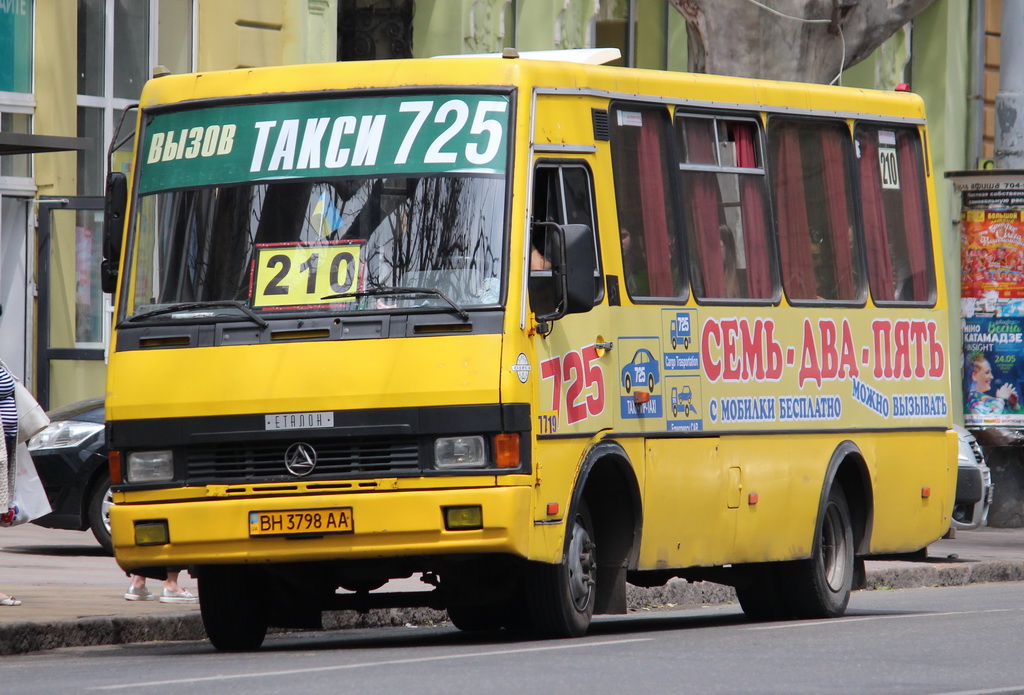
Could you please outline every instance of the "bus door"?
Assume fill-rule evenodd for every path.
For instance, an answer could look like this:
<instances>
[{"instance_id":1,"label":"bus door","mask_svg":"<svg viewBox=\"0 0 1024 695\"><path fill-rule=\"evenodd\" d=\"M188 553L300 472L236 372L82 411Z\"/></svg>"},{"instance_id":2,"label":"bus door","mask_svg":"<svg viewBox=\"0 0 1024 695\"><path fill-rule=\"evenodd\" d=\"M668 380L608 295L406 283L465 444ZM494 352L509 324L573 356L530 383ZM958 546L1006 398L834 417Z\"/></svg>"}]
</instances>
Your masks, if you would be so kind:
<instances>
[{"instance_id":1,"label":"bus door","mask_svg":"<svg viewBox=\"0 0 1024 695\"><path fill-rule=\"evenodd\" d=\"M608 404L607 385L613 371L609 341L607 308L599 304L605 293L598 252L598 267L594 268L594 308L588 312L564 316L546 327L550 332L536 342L540 374L539 384L538 421L549 423L538 432L539 436L567 433L589 435L611 426L611 411ZM531 275L550 273L551 243L551 223L587 226L593 235L596 248L597 231L591 170L585 162L574 160L539 161L534 172L531 230ZM544 298L531 294L532 311L543 314Z\"/></svg>"}]
</instances>

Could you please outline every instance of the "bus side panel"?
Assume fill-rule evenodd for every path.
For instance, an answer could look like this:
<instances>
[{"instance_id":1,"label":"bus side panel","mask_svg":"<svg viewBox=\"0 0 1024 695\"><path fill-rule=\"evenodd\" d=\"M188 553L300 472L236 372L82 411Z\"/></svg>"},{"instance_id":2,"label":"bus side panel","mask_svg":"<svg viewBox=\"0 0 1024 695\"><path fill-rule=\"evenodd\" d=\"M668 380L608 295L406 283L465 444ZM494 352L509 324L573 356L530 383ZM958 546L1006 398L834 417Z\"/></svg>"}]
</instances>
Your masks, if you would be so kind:
<instances>
[{"instance_id":1,"label":"bus side panel","mask_svg":"<svg viewBox=\"0 0 1024 695\"><path fill-rule=\"evenodd\" d=\"M711 439L674 439L648 440L649 452L644 535L641 562L644 569L718 565L742 562L760 562L802 558L810 555L813 531L827 465L837 441L834 436L810 435L800 438L801 456L793 457L794 437L735 436Z\"/></svg>"},{"instance_id":2,"label":"bus side panel","mask_svg":"<svg viewBox=\"0 0 1024 695\"><path fill-rule=\"evenodd\" d=\"M647 452L644 510L644 528L639 559L639 569L662 569L692 566L712 566L726 563L733 545L736 521L735 510L728 508L726 482L728 478L719 448L720 440L716 438L684 439L647 439Z\"/></svg>"},{"instance_id":3,"label":"bus side panel","mask_svg":"<svg viewBox=\"0 0 1024 695\"><path fill-rule=\"evenodd\" d=\"M872 472L875 498L874 520L870 549L871 553L915 552L941 537L948 530L957 476L957 434L951 430L946 432L908 432L880 434L861 444L869 461L875 461ZM868 448L872 442L875 450Z\"/></svg>"},{"instance_id":4,"label":"bus side panel","mask_svg":"<svg viewBox=\"0 0 1024 695\"><path fill-rule=\"evenodd\" d=\"M832 434L727 437L718 439L648 439L644 530L639 569L659 569L801 559L810 556L818 510L832 453L844 441L853 440L865 458L874 506L870 553L912 552L941 537L949 525L949 491L956 489L950 447L956 443L942 431L894 433L870 433L855 437Z\"/></svg>"}]
</instances>

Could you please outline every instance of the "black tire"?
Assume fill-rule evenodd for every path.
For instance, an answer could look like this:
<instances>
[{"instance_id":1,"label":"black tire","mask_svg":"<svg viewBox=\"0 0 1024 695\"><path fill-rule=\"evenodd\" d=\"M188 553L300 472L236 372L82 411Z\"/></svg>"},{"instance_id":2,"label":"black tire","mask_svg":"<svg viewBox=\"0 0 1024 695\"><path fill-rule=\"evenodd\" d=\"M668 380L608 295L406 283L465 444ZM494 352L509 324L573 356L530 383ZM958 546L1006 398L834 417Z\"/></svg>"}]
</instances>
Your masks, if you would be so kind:
<instances>
[{"instance_id":1,"label":"black tire","mask_svg":"<svg viewBox=\"0 0 1024 695\"><path fill-rule=\"evenodd\" d=\"M766 622L784 620L790 616L783 596L779 589L778 576L778 568L773 566L765 566L751 572L751 576L747 582L735 587L737 598L746 616L752 620Z\"/></svg>"},{"instance_id":2,"label":"black tire","mask_svg":"<svg viewBox=\"0 0 1024 695\"><path fill-rule=\"evenodd\" d=\"M629 394L631 389L632 384L630 375L626 373L624 380L624 384L626 393Z\"/></svg>"},{"instance_id":3,"label":"black tire","mask_svg":"<svg viewBox=\"0 0 1024 695\"><path fill-rule=\"evenodd\" d=\"M596 548L591 531L593 527L586 504L582 501L567 525L568 538L562 561L556 565L537 563L533 568L533 576L527 587L527 601L533 629L541 636L555 638L581 637L588 629L594 612L597 584Z\"/></svg>"},{"instance_id":4,"label":"black tire","mask_svg":"<svg viewBox=\"0 0 1024 695\"><path fill-rule=\"evenodd\" d=\"M250 651L258 649L263 643L268 627L267 614L257 599L259 583L238 568L232 567L211 566L203 568L198 577L201 617L209 639L215 648L222 651Z\"/></svg>"},{"instance_id":5,"label":"black tire","mask_svg":"<svg viewBox=\"0 0 1024 695\"><path fill-rule=\"evenodd\" d=\"M841 487L837 483L830 491L821 520L815 533L811 559L788 563L784 568L782 591L793 617L814 619L838 617L844 614L851 595L855 566L852 525L848 504Z\"/></svg>"},{"instance_id":6,"label":"black tire","mask_svg":"<svg viewBox=\"0 0 1024 695\"><path fill-rule=\"evenodd\" d=\"M95 538L108 554L113 554L113 550L110 527L109 510L113 502L112 498L110 477L108 473L102 473L92 490L87 505L87 520L90 528Z\"/></svg>"},{"instance_id":7,"label":"black tire","mask_svg":"<svg viewBox=\"0 0 1024 695\"><path fill-rule=\"evenodd\" d=\"M649 373L647 383L649 393L653 393L653 389L655 384L655 379L653 374Z\"/></svg>"},{"instance_id":8,"label":"black tire","mask_svg":"<svg viewBox=\"0 0 1024 695\"><path fill-rule=\"evenodd\" d=\"M477 605L473 606L457 605L448 607L447 611L450 622L459 630L465 632L497 632L505 626L508 611L504 605Z\"/></svg>"}]
</instances>

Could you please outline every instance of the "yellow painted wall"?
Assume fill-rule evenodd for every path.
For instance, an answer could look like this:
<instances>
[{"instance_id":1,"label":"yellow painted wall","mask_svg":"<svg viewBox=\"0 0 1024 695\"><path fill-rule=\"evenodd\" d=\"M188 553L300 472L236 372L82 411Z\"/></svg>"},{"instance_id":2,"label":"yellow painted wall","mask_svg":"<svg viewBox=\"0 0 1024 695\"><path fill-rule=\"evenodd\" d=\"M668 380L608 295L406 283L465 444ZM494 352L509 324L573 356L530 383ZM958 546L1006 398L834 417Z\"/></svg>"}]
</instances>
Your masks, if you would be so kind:
<instances>
[{"instance_id":1,"label":"yellow painted wall","mask_svg":"<svg viewBox=\"0 0 1024 695\"><path fill-rule=\"evenodd\" d=\"M51 0L35 3L36 11L35 93L37 105L34 119L33 132L45 135L75 136L77 128L76 92L77 88L77 2L73 0ZM74 195L76 191L76 155L73 151L34 155L35 177L39 195Z\"/></svg>"},{"instance_id":2,"label":"yellow painted wall","mask_svg":"<svg viewBox=\"0 0 1024 695\"><path fill-rule=\"evenodd\" d=\"M336 59L337 33L337 0L207 0L200 3L198 11L198 70L203 71L316 62L332 62Z\"/></svg>"}]
</instances>

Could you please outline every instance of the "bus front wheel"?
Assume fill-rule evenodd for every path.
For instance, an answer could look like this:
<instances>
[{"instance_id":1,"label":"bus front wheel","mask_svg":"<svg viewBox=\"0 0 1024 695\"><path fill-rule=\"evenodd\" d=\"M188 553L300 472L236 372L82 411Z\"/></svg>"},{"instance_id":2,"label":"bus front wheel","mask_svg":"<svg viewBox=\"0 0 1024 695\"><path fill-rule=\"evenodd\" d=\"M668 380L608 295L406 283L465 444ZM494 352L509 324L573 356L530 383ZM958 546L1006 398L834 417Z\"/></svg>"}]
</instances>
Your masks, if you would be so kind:
<instances>
[{"instance_id":1,"label":"bus front wheel","mask_svg":"<svg viewBox=\"0 0 1024 695\"><path fill-rule=\"evenodd\" d=\"M508 611L504 605L498 604L487 604L472 606L454 605L447 608L449 620L459 630L465 632L496 632L502 629L508 621Z\"/></svg>"},{"instance_id":2,"label":"bus front wheel","mask_svg":"<svg viewBox=\"0 0 1024 695\"><path fill-rule=\"evenodd\" d=\"M252 577L248 576L237 568L224 566L211 566L203 568L198 577L201 617L209 639L215 648L222 651L250 651L258 649L263 643L268 627L267 611L261 609Z\"/></svg>"},{"instance_id":3,"label":"bus front wheel","mask_svg":"<svg viewBox=\"0 0 1024 695\"><path fill-rule=\"evenodd\" d=\"M752 620L764 622L786 620L789 616L779 585L778 568L769 563L749 572L748 579L735 587L737 598L745 615Z\"/></svg>"},{"instance_id":4,"label":"bus front wheel","mask_svg":"<svg viewBox=\"0 0 1024 695\"><path fill-rule=\"evenodd\" d=\"M836 484L831 490L821 519L815 534L812 555L810 559L790 563L786 570L786 598L793 616L799 618L827 618L838 617L844 614L851 594L855 564L851 516L846 498L841 487Z\"/></svg>"},{"instance_id":5,"label":"bus front wheel","mask_svg":"<svg viewBox=\"0 0 1024 695\"><path fill-rule=\"evenodd\" d=\"M542 636L560 638L581 636L587 632L595 607L597 566L596 546L593 539L591 518L585 502L581 502L567 529L569 536L568 543L561 562L555 565L537 564L527 588L529 612L534 629Z\"/></svg>"}]
</instances>

